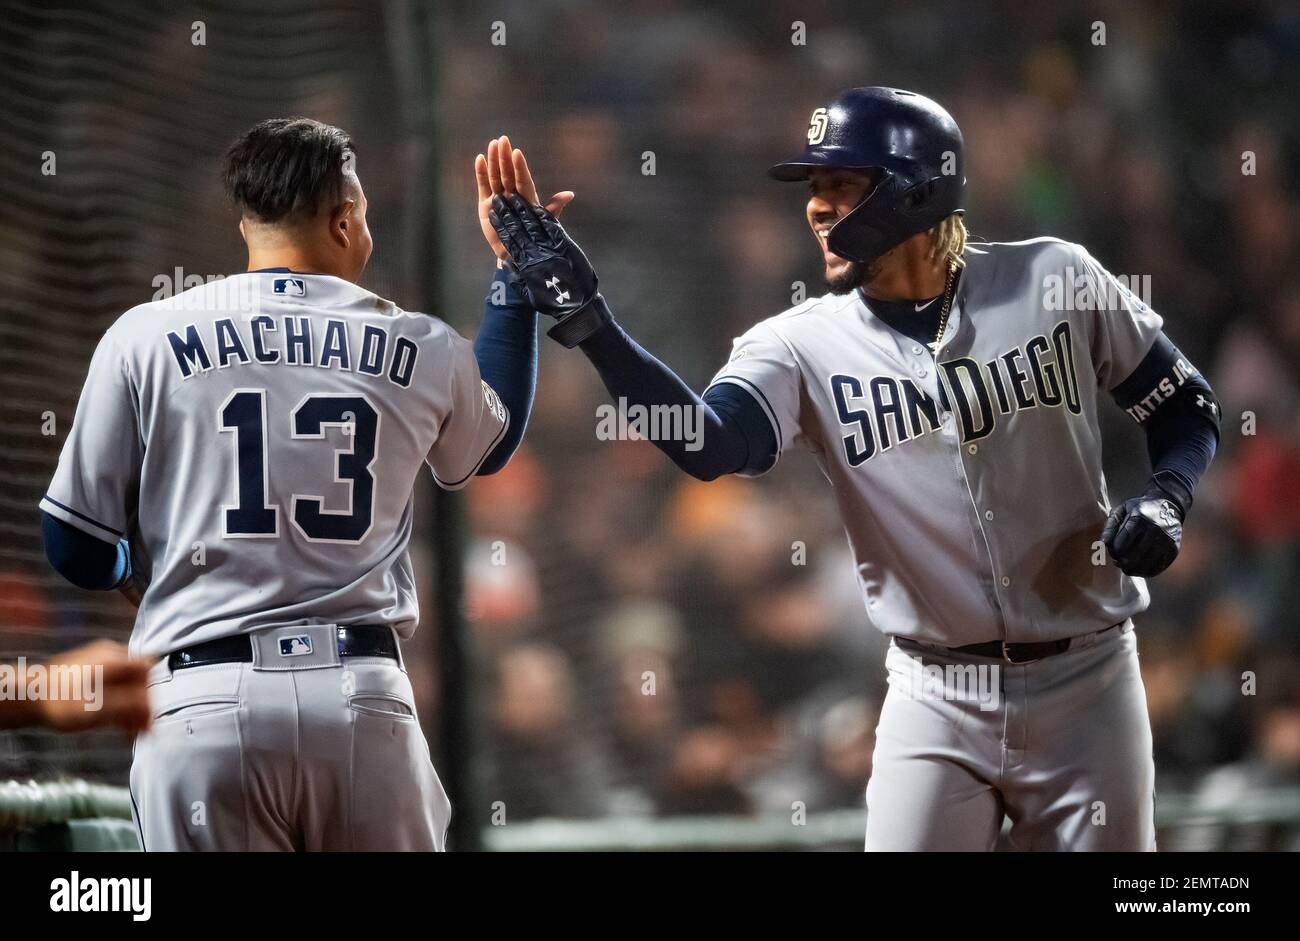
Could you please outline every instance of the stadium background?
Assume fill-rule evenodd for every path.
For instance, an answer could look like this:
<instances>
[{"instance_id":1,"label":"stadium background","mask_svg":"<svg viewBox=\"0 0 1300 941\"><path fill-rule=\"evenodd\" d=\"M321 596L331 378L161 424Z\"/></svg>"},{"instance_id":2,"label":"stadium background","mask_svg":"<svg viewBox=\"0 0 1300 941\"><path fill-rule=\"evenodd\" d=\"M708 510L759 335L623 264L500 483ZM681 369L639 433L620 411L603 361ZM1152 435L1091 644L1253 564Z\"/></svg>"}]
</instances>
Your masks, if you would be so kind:
<instances>
[{"instance_id":1,"label":"stadium background","mask_svg":"<svg viewBox=\"0 0 1300 941\"><path fill-rule=\"evenodd\" d=\"M1155 737L1162 848L1300 848L1300 500L1300 286L1296 187L1300 17L1283 3L855 3L826 0L762 3L408 2L42 3L0 2L0 193L10 213L0 244L0 660L48 653L103 634L126 637L131 613L122 601L65 586L42 561L36 503L53 469L96 340L120 312L184 280L241 271L245 258L216 176L223 146L257 118L300 113L347 128L355 138L377 247L364 286L473 334L493 265L474 218L471 159L502 131L527 150L543 191L576 190L565 221L593 258L612 306L634 335L700 389L746 326L790 305L796 282L819 294L818 261L802 220L803 191L767 181L764 168L797 146L811 108L841 86L876 83L913 88L941 100L963 125L969 151L968 224L978 239L1011 240L1047 234L1084 242L1113 272L1151 277L1152 301L1178 345L1207 372L1225 406L1223 445L1198 494L1179 561L1153 585L1154 605L1137 623ZM863 794L883 680L883 641L866 620L828 488L808 456L792 453L762 481L690 482L648 443L597 441L595 408L607 399L586 359L543 341L537 408L523 448L506 471L447 499L422 486L414 558L424 576L424 624L408 654L426 728L458 804L457 846L860 846ZM109 732L65 738L23 731L0 735L0 779L125 782L129 744ZM1116 408L1108 411L1106 469L1112 497L1130 494L1148 472L1141 433ZM807 806L807 826L790 824L794 801ZM806 24L807 45L791 44L793 22ZM1241 695L1244 671L1256 675L1257 695Z\"/></svg>"}]
</instances>

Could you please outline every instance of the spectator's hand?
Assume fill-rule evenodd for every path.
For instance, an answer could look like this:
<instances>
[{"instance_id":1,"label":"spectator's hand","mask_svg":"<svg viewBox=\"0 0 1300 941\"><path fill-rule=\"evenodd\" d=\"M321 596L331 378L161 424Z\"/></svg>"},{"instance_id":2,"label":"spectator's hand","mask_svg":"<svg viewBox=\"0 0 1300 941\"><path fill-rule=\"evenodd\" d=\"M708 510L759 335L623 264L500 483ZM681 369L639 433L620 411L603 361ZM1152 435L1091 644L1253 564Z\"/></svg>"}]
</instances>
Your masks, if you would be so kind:
<instances>
[{"instance_id":1,"label":"spectator's hand","mask_svg":"<svg viewBox=\"0 0 1300 941\"><path fill-rule=\"evenodd\" d=\"M153 662L129 656L125 645L104 639L64 653L50 660L48 666L90 667L90 671L83 671L83 678L100 685L88 689L83 685L81 699L46 699L38 704L36 723L64 733L113 726L131 733L143 732L150 724L151 713L146 680ZM99 707L94 709L86 709L88 702ZM102 667L102 674L95 670L97 666Z\"/></svg>"},{"instance_id":2,"label":"spectator's hand","mask_svg":"<svg viewBox=\"0 0 1300 941\"><path fill-rule=\"evenodd\" d=\"M489 142L486 155L480 153L475 160L475 173L478 195L478 216L484 237L499 260L505 262L509 260L508 252L498 236L489 218L493 196L502 196L513 193L519 194L532 205L540 205L538 192L523 152L512 149L508 136L504 136ZM557 218L575 195L572 191L562 191L553 195L544 208Z\"/></svg>"}]
</instances>

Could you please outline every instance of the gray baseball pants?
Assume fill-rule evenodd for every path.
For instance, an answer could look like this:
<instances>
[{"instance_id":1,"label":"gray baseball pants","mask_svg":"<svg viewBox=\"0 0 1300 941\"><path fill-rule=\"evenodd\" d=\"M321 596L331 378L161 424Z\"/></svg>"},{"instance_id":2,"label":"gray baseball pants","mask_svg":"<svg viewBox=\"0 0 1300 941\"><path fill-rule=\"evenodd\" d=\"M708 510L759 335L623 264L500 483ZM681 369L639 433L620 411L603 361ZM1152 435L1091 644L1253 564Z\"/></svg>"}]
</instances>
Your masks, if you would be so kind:
<instances>
[{"instance_id":1,"label":"gray baseball pants","mask_svg":"<svg viewBox=\"0 0 1300 941\"><path fill-rule=\"evenodd\" d=\"M1020 666L985 657L956 656L928 647L919 653L891 643L886 659L889 687L880 716L868 794L867 851L986 851L994 849L1005 816L1011 821L1010 846L1020 850L1147 851L1155 850L1152 738L1131 620L1118 629L1081 637L1065 652Z\"/></svg>"},{"instance_id":2,"label":"gray baseball pants","mask_svg":"<svg viewBox=\"0 0 1300 941\"><path fill-rule=\"evenodd\" d=\"M253 636L253 662L205 665L171 671L165 659L149 675L153 727L137 739L130 776L133 815L147 851L325 851L442 850L451 807L432 764L428 747L417 721L411 684L401 662L381 657L339 657L333 625L263 631ZM310 654L281 653L280 639L310 636Z\"/></svg>"}]
</instances>

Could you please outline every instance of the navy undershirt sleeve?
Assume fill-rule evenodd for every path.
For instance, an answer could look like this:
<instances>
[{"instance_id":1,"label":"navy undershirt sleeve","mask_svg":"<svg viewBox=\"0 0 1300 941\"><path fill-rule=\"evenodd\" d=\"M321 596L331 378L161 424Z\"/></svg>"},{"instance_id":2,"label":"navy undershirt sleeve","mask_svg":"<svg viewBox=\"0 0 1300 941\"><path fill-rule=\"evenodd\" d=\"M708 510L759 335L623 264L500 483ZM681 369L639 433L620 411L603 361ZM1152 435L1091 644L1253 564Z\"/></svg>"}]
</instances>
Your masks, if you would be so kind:
<instances>
[{"instance_id":1,"label":"navy undershirt sleeve","mask_svg":"<svg viewBox=\"0 0 1300 941\"><path fill-rule=\"evenodd\" d=\"M507 272L499 269L487 296L482 324L473 346L482 379L495 391L509 412L510 422L508 430L477 472L480 476L493 474L504 468L522 440L530 414L536 387L538 347L536 324L537 316L531 306L510 284ZM500 298L501 304L494 303L494 298Z\"/></svg>"},{"instance_id":2,"label":"navy undershirt sleeve","mask_svg":"<svg viewBox=\"0 0 1300 941\"><path fill-rule=\"evenodd\" d=\"M1219 439L1220 408L1211 386L1162 332L1147 355L1131 375L1111 392L1115 401L1139 422L1145 432L1154 481L1179 502L1185 512L1189 510L1197 483L1213 459Z\"/></svg>"},{"instance_id":3,"label":"navy undershirt sleeve","mask_svg":"<svg viewBox=\"0 0 1300 941\"><path fill-rule=\"evenodd\" d=\"M46 555L52 566L77 587L93 590L110 590L122 584L131 574L130 552L126 540L121 540L115 545L88 534L47 513L42 513L42 530Z\"/></svg>"},{"instance_id":4,"label":"navy undershirt sleeve","mask_svg":"<svg viewBox=\"0 0 1300 941\"><path fill-rule=\"evenodd\" d=\"M580 344L614 399L630 406L674 406L695 410L699 417L697 440L654 440L654 444L687 473L703 481L734 472L759 473L771 467L777 456L775 431L756 399L741 387L723 382L709 389L703 399L692 391L675 373L636 343L616 322L610 322Z\"/></svg>"},{"instance_id":5,"label":"navy undershirt sleeve","mask_svg":"<svg viewBox=\"0 0 1300 941\"><path fill-rule=\"evenodd\" d=\"M1162 473L1172 474L1187 490L1187 509L1199 479L1207 469L1215 454L1219 437L1218 427L1198 412L1178 402L1175 407L1157 412L1148 423L1146 429L1147 444L1154 476L1159 480Z\"/></svg>"}]
</instances>

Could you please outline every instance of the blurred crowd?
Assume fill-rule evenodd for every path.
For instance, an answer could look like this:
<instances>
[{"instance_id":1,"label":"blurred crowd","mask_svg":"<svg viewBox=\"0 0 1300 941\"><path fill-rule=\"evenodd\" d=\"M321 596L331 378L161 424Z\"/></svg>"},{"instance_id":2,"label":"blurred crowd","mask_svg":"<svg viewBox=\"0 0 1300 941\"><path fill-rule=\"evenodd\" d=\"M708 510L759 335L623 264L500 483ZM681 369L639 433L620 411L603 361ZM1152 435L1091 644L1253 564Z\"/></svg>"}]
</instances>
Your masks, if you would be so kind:
<instances>
[{"instance_id":1,"label":"blurred crowd","mask_svg":"<svg viewBox=\"0 0 1300 941\"><path fill-rule=\"evenodd\" d=\"M225 141L268 113L302 113L346 127L356 138L377 249L364 284L408 307L422 302L428 264L416 207L436 202L441 221L442 316L471 335L494 267L473 212L472 157L503 131L525 149L543 192L577 191L564 221L591 256L616 315L643 344L701 390L745 328L822 290L817 252L802 220L804 189L770 182L763 171L800 146L811 110L843 86L885 84L914 89L942 101L962 125L967 143L968 225L976 239L999 241L1051 235L1082 242L1114 273L1146 277L1171 339L1210 377L1224 407L1220 455L1199 489L1178 562L1152 584L1153 606L1137 622L1161 790L1228 806L1259 789L1300 783L1300 381L1300 263L1296 167L1300 165L1300 16L1285 2L852 2L845 0L551 2L458 0L438 5L436 90L416 82L399 4L234 1L208 11L209 46L191 43L191 14L152 1L129 13L104 0L77 30L47 28L38 3L16 17L5 126L29 151L58 150L60 177L23 176L13 195L23 221L0 240L11 291L0 358L0 417L17 438L0 445L0 654L12 655L129 626L129 612L58 583L41 560L35 507L62 440L36 431L47 408L69 421L93 343L119 312L148 297L157 272L220 274L243 266L233 220L223 214L215 167ZM474 677L485 802L502 801L509 819L722 813L861 808L884 684L884 640L865 614L831 493L809 456L791 450L764 479L691 482L645 441L598 441L596 408L608 398L586 359L544 339L537 408L523 448L505 472L469 487L466 596L480 676ZM1149 472L1142 434L1118 408L1106 410L1106 473L1112 500L1134 494ZM440 179L419 173L420 97L436 98ZM130 755L116 739L90 767L84 749L63 764L121 780ZM413 644L411 662L427 727L445 695ZM0 775L30 773L37 744L0 738ZM425 524L413 547L422 574L440 535ZM418 644L429 650L438 629L427 592Z\"/></svg>"},{"instance_id":2,"label":"blurred crowd","mask_svg":"<svg viewBox=\"0 0 1300 941\"><path fill-rule=\"evenodd\" d=\"M509 3L494 17L465 9L448 44L445 202L468 199L468 162L489 136L506 131L527 153L544 190L576 190L566 222L593 259L615 313L645 345L701 389L744 328L791 305L799 282L821 294L816 252L802 221L803 189L768 182L762 170L799 146L810 110L842 86L891 83L942 101L962 124L968 149L968 224L976 239L1013 240L1047 234L1082 242L1115 273L1150 277L1152 300L1173 340L1209 377L1224 405L1219 457L1199 490L1177 564L1151 584L1153 606L1137 620L1161 788L1231 802L1253 788L1300 785L1300 499L1300 276L1296 192L1298 16L1271 4L914 4L877 13L849 3L566 4L567 15ZM585 359L545 343L537 412L523 451L500 477L476 483L469 495L475 537L467 585L482 667L483 728L491 763L491 795L517 817L753 812L861 806L883 686L882 641L863 609L830 491L806 455L790 451L765 479L694 483L645 442L597 441L594 409L608 399ZM1116 407L1106 419L1106 469L1112 500L1135 493L1150 471L1141 434ZM471 300L490 278L490 256L469 223L454 226L454 298ZM484 41L492 18L508 25L504 48ZM792 22L805 23L807 45L791 44ZM562 64L532 50L562 44Z\"/></svg>"}]
</instances>

